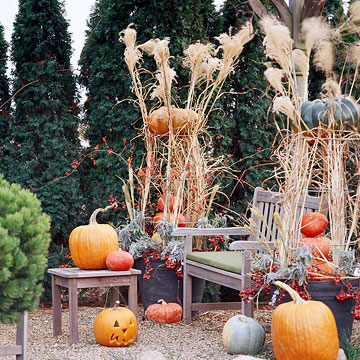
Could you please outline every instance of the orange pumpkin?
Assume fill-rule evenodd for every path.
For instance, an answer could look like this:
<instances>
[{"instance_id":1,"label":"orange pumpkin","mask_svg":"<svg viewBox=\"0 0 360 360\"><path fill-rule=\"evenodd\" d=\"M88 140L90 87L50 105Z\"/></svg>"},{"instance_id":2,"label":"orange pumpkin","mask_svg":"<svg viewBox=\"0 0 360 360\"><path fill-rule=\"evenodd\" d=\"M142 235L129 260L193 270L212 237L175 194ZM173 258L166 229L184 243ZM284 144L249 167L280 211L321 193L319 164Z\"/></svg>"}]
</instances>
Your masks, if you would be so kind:
<instances>
[{"instance_id":1,"label":"orange pumpkin","mask_svg":"<svg viewBox=\"0 0 360 360\"><path fill-rule=\"evenodd\" d=\"M158 304L153 304L148 307L146 311L146 319L151 320L161 323L175 323L180 321L182 317L182 308L179 304L175 303L167 303L162 299L158 300Z\"/></svg>"},{"instance_id":2,"label":"orange pumpkin","mask_svg":"<svg viewBox=\"0 0 360 360\"><path fill-rule=\"evenodd\" d=\"M132 255L129 252L121 250L117 250L119 251L114 251L109 254L106 258L106 265L108 269L116 271L126 271L130 269L134 264L134 259Z\"/></svg>"},{"instance_id":3,"label":"orange pumpkin","mask_svg":"<svg viewBox=\"0 0 360 360\"><path fill-rule=\"evenodd\" d=\"M187 220L183 214L179 214L177 215L175 220L174 221L174 216L176 216L172 213L167 213L165 219L170 223L176 222L174 223L176 224L177 222L177 226L180 227L186 227L187 221ZM156 214L153 220L154 226L157 226L159 222L160 221L164 219L164 213L162 212L160 212Z\"/></svg>"},{"instance_id":4,"label":"orange pumpkin","mask_svg":"<svg viewBox=\"0 0 360 360\"><path fill-rule=\"evenodd\" d=\"M326 228L328 224L328 220L325 215L315 212L311 212L313 213L307 213L303 215L301 223L301 227L300 232L304 235L308 237L315 237L323 233Z\"/></svg>"},{"instance_id":5,"label":"orange pumpkin","mask_svg":"<svg viewBox=\"0 0 360 360\"><path fill-rule=\"evenodd\" d=\"M330 252L331 240L328 238L323 236L319 236L317 237L304 237L300 238L300 245L304 245L308 247L312 250L312 254L316 257L320 257L324 256L328 259L330 256Z\"/></svg>"},{"instance_id":6,"label":"orange pumpkin","mask_svg":"<svg viewBox=\"0 0 360 360\"><path fill-rule=\"evenodd\" d=\"M163 106L151 112L148 117L147 120L148 129L154 134L161 135L168 134L170 127L170 118L171 120L174 133L187 134L190 130L194 128L197 122L198 116L196 112L190 109L184 109L172 107L169 115L169 110L167 106Z\"/></svg>"},{"instance_id":7,"label":"orange pumpkin","mask_svg":"<svg viewBox=\"0 0 360 360\"><path fill-rule=\"evenodd\" d=\"M173 194L169 194L167 197L167 211L173 212L174 210L174 206L176 198ZM164 209L164 198L165 197L161 196L158 201L157 205L159 208L159 209L163 211Z\"/></svg>"},{"instance_id":8,"label":"orange pumpkin","mask_svg":"<svg viewBox=\"0 0 360 360\"><path fill-rule=\"evenodd\" d=\"M339 348L339 343L336 324L334 316L328 306L319 301L305 301L289 286L277 280L274 284L288 291L293 301L281 304L274 310L272 319L271 332L275 358L278 360L303 360L307 359L326 360L336 360Z\"/></svg>"},{"instance_id":9,"label":"orange pumpkin","mask_svg":"<svg viewBox=\"0 0 360 360\"><path fill-rule=\"evenodd\" d=\"M115 347L122 347L127 346L134 342L137 336L138 328L136 316L132 311L124 307L115 306L115 307L106 309L100 312L96 318L94 324L94 335L97 343L104 346Z\"/></svg>"},{"instance_id":10,"label":"orange pumpkin","mask_svg":"<svg viewBox=\"0 0 360 360\"><path fill-rule=\"evenodd\" d=\"M325 281L330 279L335 273L335 268L332 262L328 262L319 260L316 260L311 262L312 267L308 268L308 278L306 278L310 281Z\"/></svg>"},{"instance_id":11,"label":"orange pumpkin","mask_svg":"<svg viewBox=\"0 0 360 360\"><path fill-rule=\"evenodd\" d=\"M77 227L71 232L69 239L69 246L72 258L77 267L81 269L106 269L106 258L110 252L118 250L118 236L113 227L108 224L98 224L96 221L96 217L99 212L104 212L115 206L114 204L102 209L96 209L90 218L89 225L85 225Z\"/></svg>"}]
</instances>

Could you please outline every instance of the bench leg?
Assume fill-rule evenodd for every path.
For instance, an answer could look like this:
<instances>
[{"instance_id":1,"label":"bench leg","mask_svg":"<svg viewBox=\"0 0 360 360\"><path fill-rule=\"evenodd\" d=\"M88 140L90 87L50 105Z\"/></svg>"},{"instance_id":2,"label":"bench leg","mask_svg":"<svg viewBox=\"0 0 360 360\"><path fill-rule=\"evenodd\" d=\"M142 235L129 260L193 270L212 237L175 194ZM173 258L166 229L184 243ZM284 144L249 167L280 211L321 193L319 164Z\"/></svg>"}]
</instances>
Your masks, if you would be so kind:
<instances>
[{"instance_id":1,"label":"bench leg","mask_svg":"<svg viewBox=\"0 0 360 360\"><path fill-rule=\"evenodd\" d=\"M184 267L183 289L183 322L186 324L190 324L192 320L192 289L192 276L188 275L186 270L187 266L185 262Z\"/></svg>"},{"instance_id":2,"label":"bench leg","mask_svg":"<svg viewBox=\"0 0 360 360\"><path fill-rule=\"evenodd\" d=\"M241 286L241 290L246 290L244 289L250 288L251 284L251 276L250 278L251 270L251 252L249 251L244 251L242 255L242 274L244 274L243 280ZM249 303L242 302L242 314L249 317L253 317L253 301L247 302Z\"/></svg>"},{"instance_id":3,"label":"bench leg","mask_svg":"<svg viewBox=\"0 0 360 360\"><path fill-rule=\"evenodd\" d=\"M129 308L135 315L137 318L138 308L137 289L137 276L135 275L131 275L130 278L130 285L128 291L128 300Z\"/></svg>"},{"instance_id":4,"label":"bench leg","mask_svg":"<svg viewBox=\"0 0 360 360\"><path fill-rule=\"evenodd\" d=\"M114 307L117 300L118 302L120 298L119 293L119 287L117 286L112 286L110 289L110 307Z\"/></svg>"},{"instance_id":5,"label":"bench leg","mask_svg":"<svg viewBox=\"0 0 360 360\"><path fill-rule=\"evenodd\" d=\"M27 356L27 332L28 314L26 310L24 313L22 313L20 321L18 325L17 326L16 340L16 344L22 346L22 353L17 355L16 356L16 360L26 360Z\"/></svg>"},{"instance_id":6,"label":"bench leg","mask_svg":"<svg viewBox=\"0 0 360 360\"><path fill-rule=\"evenodd\" d=\"M62 331L62 327L61 308L61 287L57 285L56 284L56 277L53 275L51 275L52 281L52 300L53 322L53 336L61 335Z\"/></svg>"},{"instance_id":7,"label":"bench leg","mask_svg":"<svg viewBox=\"0 0 360 360\"><path fill-rule=\"evenodd\" d=\"M69 328L70 344L78 343L79 341L78 330L78 307L77 284L77 280L75 279L70 279L69 282Z\"/></svg>"}]
</instances>

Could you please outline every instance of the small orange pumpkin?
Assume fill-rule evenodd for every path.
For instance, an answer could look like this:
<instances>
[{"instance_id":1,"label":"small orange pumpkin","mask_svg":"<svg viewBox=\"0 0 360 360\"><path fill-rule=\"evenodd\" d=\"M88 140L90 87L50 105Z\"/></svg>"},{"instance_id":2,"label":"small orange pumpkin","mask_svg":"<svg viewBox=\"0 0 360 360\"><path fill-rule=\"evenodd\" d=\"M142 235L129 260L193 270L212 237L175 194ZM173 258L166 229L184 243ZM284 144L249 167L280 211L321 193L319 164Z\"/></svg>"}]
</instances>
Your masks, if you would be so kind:
<instances>
[{"instance_id":1,"label":"small orange pumpkin","mask_svg":"<svg viewBox=\"0 0 360 360\"><path fill-rule=\"evenodd\" d=\"M94 335L97 343L104 346L115 347L122 347L127 346L134 342L136 338L138 330L137 320L135 314L130 310L124 307L119 307L115 305L115 307L106 309L100 312L96 318L94 324Z\"/></svg>"},{"instance_id":2,"label":"small orange pumpkin","mask_svg":"<svg viewBox=\"0 0 360 360\"><path fill-rule=\"evenodd\" d=\"M162 298L157 302L160 304L153 304L148 307L146 311L146 317L148 320L152 320L156 322L163 323L175 323L180 321L182 317L182 308L179 304L175 303L166 303Z\"/></svg>"},{"instance_id":3,"label":"small orange pumpkin","mask_svg":"<svg viewBox=\"0 0 360 360\"><path fill-rule=\"evenodd\" d=\"M169 132L169 115L168 108L164 106L155 110L150 113L147 119L147 124L149 129L153 134L162 135L163 135Z\"/></svg>"},{"instance_id":4,"label":"small orange pumpkin","mask_svg":"<svg viewBox=\"0 0 360 360\"><path fill-rule=\"evenodd\" d=\"M317 237L304 237L300 238L300 245L304 245L308 247L312 250L312 254L317 257L321 257L324 256L328 259L330 256L330 252L331 240L328 238L323 236L319 236Z\"/></svg>"},{"instance_id":5,"label":"small orange pumpkin","mask_svg":"<svg viewBox=\"0 0 360 360\"><path fill-rule=\"evenodd\" d=\"M320 213L316 212L311 212L313 213L307 213L303 215L301 223L301 227L300 232L304 235L308 237L315 237L323 233L326 228L328 224L328 220L326 216Z\"/></svg>"},{"instance_id":6,"label":"small orange pumpkin","mask_svg":"<svg viewBox=\"0 0 360 360\"><path fill-rule=\"evenodd\" d=\"M174 206L176 198L173 194L168 194L166 204L167 202L167 211L173 212L174 210ZM159 208L159 209L163 211L164 209L164 196L161 196L158 201L157 205Z\"/></svg>"},{"instance_id":7,"label":"small orange pumpkin","mask_svg":"<svg viewBox=\"0 0 360 360\"><path fill-rule=\"evenodd\" d=\"M90 269L94 270L99 269L106 269L106 258L110 252L118 250L118 235L112 226L108 224L98 224L96 221L96 217L99 212L105 212L114 207L115 207L116 203L103 209L96 209L91 216L89 221L89 225L85 225L77 227L71 232L69 239L69 246L72 258L77 267L81 269Z\"/></svg>"},{"instance_id":8,"label":"small orange pumpkin","mask_svg":"<svg viewBox=\"0 0 360 360\"><path fill-rule=\"evenodd\" d=\"M111 252L106 258L106 265L108 269L116 271L126 271L130 269L134 264L134 258L129 252L121 250Z\"/></svg>"},{"instance_id":9,"label":"small orange pumpkin","mask_svg":"<svg viewBox=\"0 0 360 360\"><path fill-rule=\"evenodd\" d=\"M335 274L335 267L332 262L328 262L320 260L314 260L316 261L311 261L312 268L308 268L308 278L306 278L310 281L325 281L333 277L331 276Z\"/></svg>"},{"instance_id":10,"label":"small orange pumpkin","mask_svg":"<svg viewBox=\"0 0 360 360\"><path fill-rule=\"evenodd\" d=\"M176 217L175 222L175 224L176 222L178 227L186 227L187 223L187 220L183 214L178 214ZM154 226L157 226L159 221L163 220L164 218L164 213L162 212L160 212L156 214L153 220ZM170 223L172 223L174 220L174 216L176 216L172 213L167 213L165 219Z\"/></svg>"},{"instance_id":11,"label":"small orange pumpkin","mask_svg":"<svg viewBox=\"0 0 360 360\"><path fill-rule=\"evenodd\" d=\"M281 304L274 310L271 325L271 334L275 357L278 360L303 360L307 359L326 360L336 360L339 348L339 343L336 324L334 316L329 307L322 302L318 301L305 301L289 286L279 281L275 281L275 285L279 286L289 293L293 301Z\"/></svg>"}]
</instances>

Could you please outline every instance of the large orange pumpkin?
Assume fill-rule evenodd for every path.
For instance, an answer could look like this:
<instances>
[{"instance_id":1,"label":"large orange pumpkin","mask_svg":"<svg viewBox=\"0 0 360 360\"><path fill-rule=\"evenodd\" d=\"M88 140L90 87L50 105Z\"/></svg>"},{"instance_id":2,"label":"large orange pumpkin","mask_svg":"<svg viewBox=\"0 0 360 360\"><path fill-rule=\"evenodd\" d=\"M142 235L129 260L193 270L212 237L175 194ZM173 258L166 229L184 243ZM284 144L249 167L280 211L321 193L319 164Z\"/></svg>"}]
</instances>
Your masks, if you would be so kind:
<instances>
[{"instance_id":1,"label":"large orange pumpkin","mask_svg":"<svg viewBox=\"0 0 360 360\"><path fill-rule=\"evenodd\" d=\"M96 318L94 324L94 335L97 343L101 345L112 347L122 347L127 346L134 342L137 336L138 328L136 316L132 311L124 307L115 306L115 307L106 309L100 312Z\"/></svg>"},{"instance_id":2,"label":"large orange pumpkin","mask_svg":"<svg viewBox=\"0 0 360 360\"><path fill-rule=\"evenodd\" d=\"M175 303L167 303L162 299L158 300L158 304L153 304L148 307L146 311L146 319L151 320L161 323L175 323L180 321L182 317L182 308L179 304Z\"/></svg>"},{"instance_id":3,"label":"large orange pumpkin","mask_svg":"<svg viewBox=\"0 0 360 360\"><path fill-rule=\"evenodd\" d=\"M116 271L126 271L130 269L134 264L134 259L132 255L129 252L121 250L117 250L119 251L114 251L108 254L106 258L106 265L108 269Z\"/></svg>"},{"instance_id":4,"label":"large orange pumpkin","mask_svg":"<svg viewBox=\"0 0 360 360\"><path fill-rule=\"evenodd\" d=\"M167 211L173 212L174 210L174 206L176 199L176 197L172 194L168 194L166 202L167 204ZM161 196L158 201L157 205L159 208L159 209L163 211L164 209L164 196Z\"/></svg>"},{"instance_id":5,"label":"large orange pumpkin","mask_svg":"<svg viewBox=\"0 0 360 360\"><path fill-rule=\"evenodd\" d=\"M321 257L324 256L328 259L330 256L330 252L331 240L328 238L323 236L319 236L317 237L304 237L300 238L300 245L304 245L308 247L312 250L312 254L317 257Z\"/></svg>"},{"instance_id":6,"label":"large orange pumpkin","mask_svg":"<svg viewBox=\"0 0 360 360\"><path fill-rule=\"evenodd\" d=\"M275 358L278 360L303 360L307 359L326 360L336 360L339 348L339 343L335 319L330 309L323 303L319 301L305 301L289 286L277 280L274 284L288 291L293 301L281 304L274 310L271 327L271 334Z\"/></svg>"},{"instance_id":7,"label":"large orange pumpkin","mask_svg":"<svg viewBox=\"0 0 360 360\"><path fill-rule=\"evenodd\" d=\"M300 232L304 235L308 237L315 237L323 233L326 228L328 224L328 220L326 216L320 213L316 212L311 212L313 213L308 213L304 214L302 218Z\"/></svg>"},{"instance_id":8,"label":"large orange pumpkin","mask_svg":"<svg viewBox=\"0 0 360 360\"><path fill-rule=\"evenodd\" d=\"M110 252L118 250L118 235L112 226L108 224L98 224L96 221L96 217L99 212L105 212L116 205L111 205L103 209L99 209L95 210L90 219L89 224L77 227L71 232L69 239L69 246L72 258L77 267L81 269L106 269L106 258Z\"/></svg>"},{"instance_id":9,"label":"large orange pumpkin","mask_svg":"<svg viewBox=\"0 0 360 360\"><path fill-rule=\"evenodd\" d=\"M187 223L187 220L183 214L178 214L176 217L175 222L177 222L177 226L180 227L186 227ZM165 216L163 212L160 212L156 214L153 220L154 225L157 226L159 221L164 219L164 215ZM165 218L169 223L173 222L174 216L176 216L172 213L167 213Z\"/></svg>"}]
</instances>

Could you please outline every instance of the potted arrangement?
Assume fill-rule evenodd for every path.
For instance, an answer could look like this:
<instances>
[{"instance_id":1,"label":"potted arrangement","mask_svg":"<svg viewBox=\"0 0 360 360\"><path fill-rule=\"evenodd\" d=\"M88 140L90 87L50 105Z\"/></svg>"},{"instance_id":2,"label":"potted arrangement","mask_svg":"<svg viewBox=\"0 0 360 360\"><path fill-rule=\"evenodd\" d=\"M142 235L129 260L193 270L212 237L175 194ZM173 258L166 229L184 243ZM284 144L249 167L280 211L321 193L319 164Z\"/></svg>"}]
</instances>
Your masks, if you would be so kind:
<instances>
[{"instance_id":1,"label":"potted arrangement","mask_svg":"<svg viewBox=\"0 0 360 360\"><path fill-rule=\"evenodd\" d=\"M176 74L170 65L171 57L168 47L169 39L152 39L141 45L136 44L136 31L130 26L121 32L120 39L126 45L125 58L132 80L134 93L141 111L143 123L139 133L145 141L146 155L142 166L134 170L129 160L129 179L122 185L130 221L125 228L119 230L120 246L129 250L135 258L135 264L143 270L144 281L140 281L140 289L145 307L161 298L168 302L175 302L183 297L177 291L181 284L181 270L183 255L183 241L175 240L170 236L175 226L218 226L222 220L218 216L211 222L209 216L214 198L219 189L216 179L221 173L228 170L228 160L222 157L216 158L211 155L211 137L207 131L207 120L221 94L222 87L228 75L232 72L244 45L253 38L252 23L247 23L234 35L221 34L217 39L221 45L195 43L189 46L184 52L183 66L189 70L189 83L186 96L182 100L175 87ZM157 69L154 75L140 65L144 54L154 57ZM173 286L166 285L161 273L169 268L176 281ZM155 296L148 301L144 298L145 286L150 287L152 278L155 282L156 275L159 279L149 292ZM214 239L213 246L223 246L225 239ZM204 250L201 239L194 245L198 249ZM164 289L164 294L158 293L161 285Z\"/></svg>"},{"instance_id":2,"label":"potted arrangement","mask_svg":"<svg viewBox=\"0 0 360 360\"><path fill-rule=\"evenodd\" d=\"M259 266L252 276L256 286L239 295L246 301L254 296L260 288L271 293L271 285L277 280L287 281L304 299L318 299L327 303L333 309L339 333L351 334L353 316L360 319L360 294L355 252L358 243L360 186L359 177L359 111L356 100L350 96L358 76L359 54L359 43L354 43L347 57L353 82L349 87L338 81L333 70L334 51L333 40L340 41L339 33L356 32L360 8L358 1L350 5L348 20L337 29L332 29L320 17L303 20L301 42L296 49L288 28L270 16L260 21L265 34L264 44L266 54L273 62L264 73L276 93L273 104L274 112L281 114L278 122L279 142L274 154L278 165L274 175L283 198L282 214L274 214L277 226L272 235L273 251L265 240L262 253L254 255L254 261ZM321 98L307 102L307 86L311 53L317 69L323 70L326 77ZM306 214L302 211L298 212L302 199L313 191L321 198L319 214ZM271 305L281 302L285 296L284 290L275 290ZM246 228L251 232L259 231L255 224L249 223ZM251 209L266 223L258 209ZM343 95L342 88L350 88L349 93ZM339 314L340 304L346 308Z\"/></svg>"}]
</instances>

